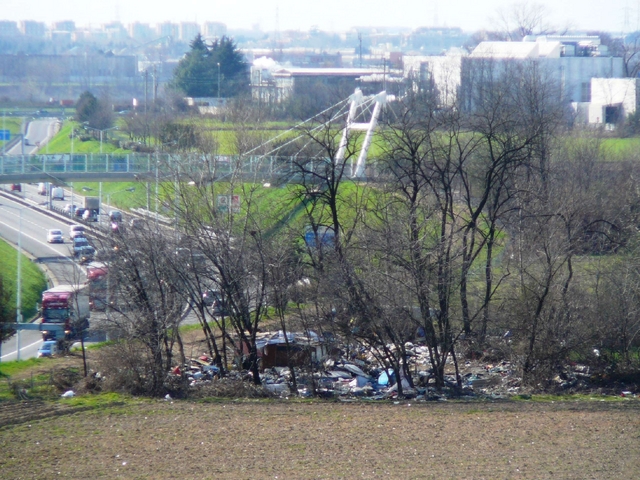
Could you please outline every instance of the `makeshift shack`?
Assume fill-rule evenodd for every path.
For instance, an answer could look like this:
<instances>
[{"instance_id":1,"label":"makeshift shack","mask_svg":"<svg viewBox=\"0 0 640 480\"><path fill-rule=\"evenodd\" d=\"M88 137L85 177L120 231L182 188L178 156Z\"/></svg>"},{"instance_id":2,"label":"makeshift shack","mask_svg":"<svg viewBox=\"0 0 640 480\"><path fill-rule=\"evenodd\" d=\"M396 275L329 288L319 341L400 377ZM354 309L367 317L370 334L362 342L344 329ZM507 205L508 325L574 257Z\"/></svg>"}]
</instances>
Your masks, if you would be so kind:
<instances>
[{"instance_id":1,"label":"makeshift shack","mask_svg":"<svg viewBox=\"0 0 640 480\"><path fill-rule=\"evenodd\" d=\"M299 332L287 332L286 339L282 330L275 332L268 332L256 334L256 344L261 370L266 368L310 365L311 362L321 362L327 355L327 347L323 339L313 332L306 334ZM243 341L242 346L244 356L249 355L249 346Z\"/></svg>"}]
</instances>

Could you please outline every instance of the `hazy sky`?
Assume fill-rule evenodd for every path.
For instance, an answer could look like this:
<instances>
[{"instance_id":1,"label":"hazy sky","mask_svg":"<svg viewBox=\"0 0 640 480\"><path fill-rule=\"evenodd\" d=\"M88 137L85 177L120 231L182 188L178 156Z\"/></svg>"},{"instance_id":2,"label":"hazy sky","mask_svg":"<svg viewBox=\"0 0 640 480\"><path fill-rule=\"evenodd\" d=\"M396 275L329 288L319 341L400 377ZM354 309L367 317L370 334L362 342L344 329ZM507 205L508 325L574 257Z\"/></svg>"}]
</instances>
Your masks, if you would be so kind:
<instances>
[{"instance_id":1,"label":"hazy sky","mask_svg":"<svg viewBox=\"0 0 640 480\"><path fill-rule=\"evenodd\" d=\"M0 19L18 21L28 19L47 22L62 20L74 20L78 26L93 25L118 20L126 24L136 21L153 24L165 21L222 21L231 29L259 27L263 30L287 29L306 30L313 26L330 31L342 31L354 26L404 26L414 28L420 26L458 26L468 31L482 29L496 29L497 10L513 4L513 0L262 0L25 0L0 0ZM598 29L616 32L640 29L640 0L538 0L534 2L545 7L550 24L559 27L569 26L575 29Z\"/></svg>"}]
</instances>

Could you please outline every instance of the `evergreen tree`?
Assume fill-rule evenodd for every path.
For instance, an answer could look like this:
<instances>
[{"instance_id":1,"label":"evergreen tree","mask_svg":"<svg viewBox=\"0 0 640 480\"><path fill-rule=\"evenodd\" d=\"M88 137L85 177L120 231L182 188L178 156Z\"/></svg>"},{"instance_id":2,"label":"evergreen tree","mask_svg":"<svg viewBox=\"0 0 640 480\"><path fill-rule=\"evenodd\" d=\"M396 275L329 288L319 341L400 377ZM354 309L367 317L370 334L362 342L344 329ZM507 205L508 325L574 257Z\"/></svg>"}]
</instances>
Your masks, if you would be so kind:
<instances>
[{"instance_id":1,"label":"evergreen tree","mask_svg":"<svg viewBox=\"0 0 640 480\"><path fill-rule=\"evenodd\" d=\"M225 36L220 39L216 39L211 46L207 46L199 33L190 44L190 50L180 62L176 68L171 85L178 90L191 97L216 97L218 93L218 83L220 79L220 96L225 98L239 95L248 90L248 67L233 40Z\"/></svg>"},{"instance_id":2,"label":"evergreen tree","mask_svg":"<svg viewBox=\"0 0 640 480\"><path fill-rule=\"evenodd\" d=\"M80 96L76 105L76 120L81 123L85 123L92 128L101 130L109 128L113 125L113 114L110 105L106 101L98 99L90 91L85 91Z\"/></svg>"},{"instance_id":3,"label":"evergreen tree","mask_svg":"<svg viewBox=\"0 0 640 480\"><path fill-rule=\"evenodd\" d=\"M224 36L220 39L216 39L213 43L211 49L211 58L217 76L218 63L220 66L220 96L224 98L237 96L248 91L249 87L249 70L248 66L244 61L243 56L232 39ZM216 90L213 96L217 96L217 86L218 79L216 78L215 86Z\"/></svg>"},{"instance_id":4,"label":"evergreen tree","mask_svg":"<svg viewBox=\"0 0 640 480\"><path fill-rule=\"evenodd\" d=\"M96 113L99 107L98 103L98 99L89 91L84 91L80 96L76 104L76 120L79 122L88 122Z\"/></svg>"}]
</instances>

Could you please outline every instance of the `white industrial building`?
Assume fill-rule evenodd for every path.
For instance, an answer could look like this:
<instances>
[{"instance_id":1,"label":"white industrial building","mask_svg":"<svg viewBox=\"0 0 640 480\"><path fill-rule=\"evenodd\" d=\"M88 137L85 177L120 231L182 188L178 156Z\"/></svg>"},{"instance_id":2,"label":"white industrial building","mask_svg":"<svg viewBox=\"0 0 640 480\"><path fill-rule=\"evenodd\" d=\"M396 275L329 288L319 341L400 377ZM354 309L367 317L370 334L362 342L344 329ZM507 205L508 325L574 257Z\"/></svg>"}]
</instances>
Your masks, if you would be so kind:
<instances>
[{"instance_id":1,"label":"white industrial building","mask_svg":"<svg viewBox=\"0 0 640 480\"><path fill-rule=\"evenodd\" d=\"M576 122L585 124L598 125L605 125L611 129L617 124L636 112L640 101L640 79L636 78L592 78L590 87L591 97L589 102L580 103L576 102L572 104L576 115Z\"/></svg>"},{"instance_id":2,"label":"white industrial building","mask_svg":"<svg viewBox=\"0 0 640 480\"><path fill-rule=\"evenodd\" d=\"M404 77L413 75L423 80L430 80L440 93L440 100L443 105L449 105L458 100L464 109L473 109L473 92L487 77L502 72L507 65L534 63L547 78L558 85L559 100L568 104L583 104L592 100L592 78L621 79L624 73L623 58L611 56L607 47L601 44L599 37L595 36L527 36L521 42L483 41L468 55L454 50L443 56L404 56Z\"/></svg>"}]
</instances>

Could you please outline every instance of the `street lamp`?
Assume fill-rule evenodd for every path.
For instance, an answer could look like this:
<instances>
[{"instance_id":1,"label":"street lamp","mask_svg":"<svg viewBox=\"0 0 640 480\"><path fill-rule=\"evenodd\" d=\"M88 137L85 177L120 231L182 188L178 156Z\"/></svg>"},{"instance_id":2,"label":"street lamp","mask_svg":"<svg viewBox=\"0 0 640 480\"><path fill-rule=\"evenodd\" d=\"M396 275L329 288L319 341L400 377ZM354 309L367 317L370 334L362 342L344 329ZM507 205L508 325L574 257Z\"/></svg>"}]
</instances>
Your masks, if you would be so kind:
<instances>
[{"instance_id":1,"label":"street lamp","mask_svg":"<svg viewBox=\"0 0 640 480\"><path fill-rule=\"evenodd\" d=\"M217 107L220 108L220 64L218 61L217 66L218 71L217 82Z\"/></svg>"},{"instance_id":2,"label":"street lamp","mask_svg":"<svg viewBox=\"0 0 640 480\"><path fill-rule=\"evenodd\" d=\"M104 153L103 152L103 133L108 131L111 130L116 130L120 127L116 126L104 129L100 129L88 126L89 125L84 125L84 128L87 129L97 131L100 133L100 154Z\"/></svg>"},{"instance_id":3,"label":"street lamp","mask_svg":"<svg viewBox=\"0 0 640 480\"><path fill-rule=\"evenodd\" d=\"M135 191L135 187L131 187L119 191L107 193L107 205L110 206L110 199L112 194L115 194L125 192L133 192Z\"/></svg>"}]
</instances>

